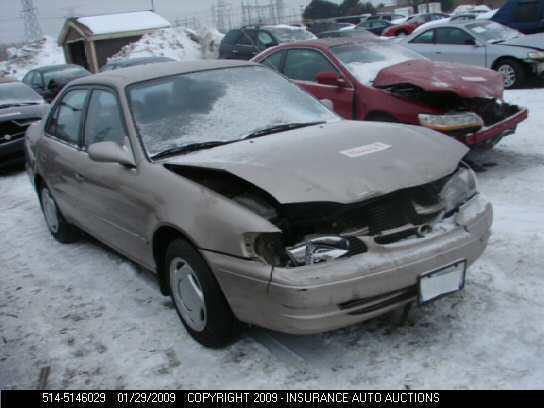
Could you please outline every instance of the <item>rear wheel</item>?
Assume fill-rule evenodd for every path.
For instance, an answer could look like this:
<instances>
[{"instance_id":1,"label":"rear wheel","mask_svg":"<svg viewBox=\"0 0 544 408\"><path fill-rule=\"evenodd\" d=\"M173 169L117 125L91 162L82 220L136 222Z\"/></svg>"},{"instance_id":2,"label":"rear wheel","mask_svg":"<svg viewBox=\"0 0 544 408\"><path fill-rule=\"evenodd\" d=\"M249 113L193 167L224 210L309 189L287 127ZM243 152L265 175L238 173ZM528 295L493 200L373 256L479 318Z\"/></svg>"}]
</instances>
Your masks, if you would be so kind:
<instances>
[{"instance_id":1,"label":"rear wheel","mask_svg":"<svg viewBox=\"0 0 544 408\"><path fill-rule=\"evenodd\" d=\"M40 201L45 220L49 230L56 240L62 243L71 243L76 241L79 237L79 232L77 228L67 222L59 210L55 201L49 189L45 186L40 189Z\"/></svg>"},{"instance_id":2,"label":"rear wheel","mask_svg":"<svg viewBox=\"0 0 544 408\"><path fill-rule=\"evenodd\" d=\"M168 268L170 295L180 318L189 334L197 341L205 346L215 348L222 347L230 343L235 336L237 327L237 322L213 274L205 261L198 251L189 243L181 239L175 239L170 244L166 252L164 266Z\"/></svg>"},{"instance_id":3,"label":"rear wheel","mask_svg":"<svg viewBox=\"0 0 544 408\"><path fill-rule=\"evenodd\" d=\"M510 89L519 87L524 81L525 77L525 73L523 65L517 61L510 59L505 59L498 62L494 67L498 72L502 74L504 81L504 89Z\"/></svg>"}]
</instances>

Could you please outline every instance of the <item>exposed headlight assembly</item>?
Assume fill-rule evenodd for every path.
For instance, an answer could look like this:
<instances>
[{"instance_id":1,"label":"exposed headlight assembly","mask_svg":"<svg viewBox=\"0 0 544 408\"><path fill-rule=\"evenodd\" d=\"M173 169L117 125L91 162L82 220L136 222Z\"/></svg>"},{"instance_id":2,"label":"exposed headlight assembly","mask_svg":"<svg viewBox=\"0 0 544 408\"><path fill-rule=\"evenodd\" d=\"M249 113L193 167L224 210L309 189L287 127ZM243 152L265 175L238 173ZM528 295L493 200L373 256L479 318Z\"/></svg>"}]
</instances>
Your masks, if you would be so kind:
<instances>
[{"instance_id":1,"label":"exposed headlight assembly","mask_svg":"<svg viewBox=\"0 0 544 408\"><path fill-rule=\"evenodd\" d=\"M544 60L544 51L532 51L531 53L530 51L527 55L528 58L534 60Z\"/></svg>"},{"instance_id":2,"label":"exposed headlight assembly","mask_svg":"<svg viewBox=\"0 0 544 408\"><path fill-rule=\"evenodd\" d=\"M477 194L477 184L475 174L469 167L462 166L444 185L441 191L440 196L444 205L446 214L456 209L475 195Z\"/></svg>"},{"instance_id":3,"label":"exposed headlight assembly","mask_svg":"<svg viewBox=\"0 0 544 408\"><path fill-rule=\"evenodd\" d=\"M422 114L418 114L419 121L421 125L435 130L444 132L470 128L471 129L477 130L483 127L484 123L480 116L472 112L465 112L467 113L449 114L442 115Z\"/></svg>"},{"instance_id":4,"label":"exposed headlight assembly","mask_svg":"<svg viewBox=\"0 0 544 408\"><path fill-rule=\"evenodd\" d=\"M319 236L308 239L304 242L285 249L293 264L298 265L308 265L332 260L346 255L349 251L350 244L348 239L338 236L330 235L332 236Z\"/></svg>"}]
</instances>

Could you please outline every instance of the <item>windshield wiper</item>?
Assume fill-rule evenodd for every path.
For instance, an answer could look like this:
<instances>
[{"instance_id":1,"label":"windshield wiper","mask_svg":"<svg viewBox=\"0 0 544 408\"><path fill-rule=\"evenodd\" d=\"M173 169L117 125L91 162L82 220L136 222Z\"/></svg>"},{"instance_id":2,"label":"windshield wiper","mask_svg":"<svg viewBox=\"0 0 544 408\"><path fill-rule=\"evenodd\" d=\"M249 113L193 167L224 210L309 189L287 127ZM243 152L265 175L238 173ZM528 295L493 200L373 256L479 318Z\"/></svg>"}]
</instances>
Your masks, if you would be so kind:
<instances>
[{"instance_id":1,"label":"windshield wiper","mask_svg":"<svg viewBox=\"0 0 544 408\"><path fill-rule=\"evenodd\" d=\"M288 123L280 124L255 130L243 137L238 140L245 140L253 138L271 134L283 131L289 130L326 123L325 121L316 121L314 122L310 122Z\"/></svg>"},{"instance_id":2,"label":"windshield wiper","mask_svg":"<svg viewBox=\"0 0 544 408\"><path fill-rule=\"evenodd\" d=\"M152 156L151 155L151 159L156 159L161 158L172 155L190 152L193 151L210 148L230 143L234 141L205 141L207 142L202 142L187 144L187 145L171 147Z\"/></svg>"},{"instance_id":3,"label":"windshield wiper","mask_svg":"<svg viewBox=\"0 0 544 408\"><path fill-rule=\"evenodd\" d=\"M31 105L35 105L40 104L37 102L19 102L15 103L11 103L0 105L0 108L18 107L23 106Z\"/></svg>"}]
</instances>

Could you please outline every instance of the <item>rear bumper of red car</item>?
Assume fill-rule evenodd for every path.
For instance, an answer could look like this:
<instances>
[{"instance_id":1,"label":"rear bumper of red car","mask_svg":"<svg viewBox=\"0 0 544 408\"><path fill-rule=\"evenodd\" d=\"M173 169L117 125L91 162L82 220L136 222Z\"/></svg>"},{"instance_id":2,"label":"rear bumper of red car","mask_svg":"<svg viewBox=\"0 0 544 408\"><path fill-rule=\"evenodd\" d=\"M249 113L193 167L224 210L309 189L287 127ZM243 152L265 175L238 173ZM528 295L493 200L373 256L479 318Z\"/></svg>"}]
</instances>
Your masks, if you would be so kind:
<instances>
[{"instance_id":1,"label":"rear bumper of red car","mask_svg":"<svg viewBox=\"0 0 544 408\"><path fill-rule=\"evenodd\" d=\"M528 117L528 109L522 108L515 114L491 126L485 127L477 132L461 136L457 139L470 147L476 147L480 145L492 145L496 143L505 136L506 136L515 132L517 125Z\"/></svg>"}]
</instances>

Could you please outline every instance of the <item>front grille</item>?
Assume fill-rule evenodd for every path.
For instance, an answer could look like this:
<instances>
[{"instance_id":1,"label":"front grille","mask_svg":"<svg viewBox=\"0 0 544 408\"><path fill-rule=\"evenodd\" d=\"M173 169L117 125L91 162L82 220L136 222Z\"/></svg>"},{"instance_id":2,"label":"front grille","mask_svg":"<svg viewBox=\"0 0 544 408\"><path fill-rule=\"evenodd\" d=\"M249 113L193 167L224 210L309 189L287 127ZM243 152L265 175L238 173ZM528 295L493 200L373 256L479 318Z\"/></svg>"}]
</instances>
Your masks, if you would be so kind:
<instances>
[{"instance_id":1,"label":"front grille","mask_svg":"<svg viewBox=\"0 0 544 408\"><path fill-rule=\"evenodd\" d=\"M11 120L0 123L0 143L4 143L9 142L18 138L23 137L29 125L34 122L40 120L40 118L24 118L26 119L15 120Z\"/></svg>"}]
</instances>

